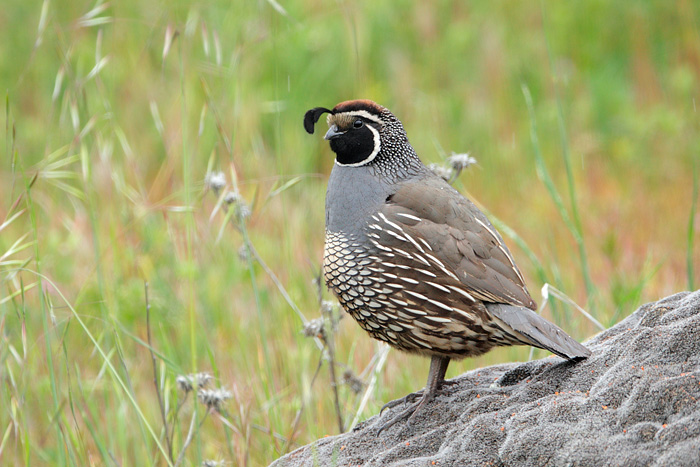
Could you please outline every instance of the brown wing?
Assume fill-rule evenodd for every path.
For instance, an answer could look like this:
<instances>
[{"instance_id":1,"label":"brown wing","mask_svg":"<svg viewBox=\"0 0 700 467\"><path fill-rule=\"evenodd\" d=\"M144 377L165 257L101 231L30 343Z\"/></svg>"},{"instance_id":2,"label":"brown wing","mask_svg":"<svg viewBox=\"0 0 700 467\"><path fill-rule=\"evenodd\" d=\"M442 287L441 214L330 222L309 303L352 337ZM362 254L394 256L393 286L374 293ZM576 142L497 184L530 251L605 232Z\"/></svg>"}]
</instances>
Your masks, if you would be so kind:
<instances>
[{"instance_id":1,"label":"brown wing","mask_svg":"<svg viewBox=\"0 0 700 467\"><path fill-rule=\"evenodd\" d=\"M501 237L481 211L469 201L441 179L431 178L418 183L407 183L401 186L382 208L377 219L397 231L403 231L405 238L420 245L424 253L422 257L427 259L446 274L453 276L463 285L466 293L483 302L502 303L536 309L536 304L529 295L522 276ZM382 238L378 242L390 247L401 248L402 240L391 234L392 229L379 229Z\"/></svg>"}]
</instances>

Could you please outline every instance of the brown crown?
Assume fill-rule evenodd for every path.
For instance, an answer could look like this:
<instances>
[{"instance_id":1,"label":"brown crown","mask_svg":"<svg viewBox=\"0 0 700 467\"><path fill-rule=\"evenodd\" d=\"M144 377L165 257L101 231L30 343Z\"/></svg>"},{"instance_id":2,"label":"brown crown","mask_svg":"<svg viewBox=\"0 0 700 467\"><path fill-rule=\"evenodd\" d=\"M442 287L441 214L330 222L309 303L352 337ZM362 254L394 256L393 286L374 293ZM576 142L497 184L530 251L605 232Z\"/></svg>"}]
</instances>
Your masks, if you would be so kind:
<instances>
[{"instance_id":1,"label":"brown crown","mask_svg":"<svg viewBox=\"0 0 700 467\"><path fill-rule=\"evenodd\" d=\"M386 109L380 105L370 100L364 99L358 100L351 100L342 102L338 104L334 107L332 112L335 114L340 113L353 111L364 110L373 114L381 115Z\"/></svg>"}]
</instances>

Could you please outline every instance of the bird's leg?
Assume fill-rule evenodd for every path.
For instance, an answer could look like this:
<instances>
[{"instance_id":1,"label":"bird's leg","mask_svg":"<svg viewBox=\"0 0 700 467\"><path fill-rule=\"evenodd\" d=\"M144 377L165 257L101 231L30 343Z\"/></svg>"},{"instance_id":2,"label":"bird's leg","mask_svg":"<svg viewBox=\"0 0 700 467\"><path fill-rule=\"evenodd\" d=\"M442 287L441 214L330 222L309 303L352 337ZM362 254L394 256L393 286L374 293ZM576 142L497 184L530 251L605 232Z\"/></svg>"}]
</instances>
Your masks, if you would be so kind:
<instances>
[{"instance_id":1,"label":"bird's leg","mask_svg":"<svg viewBox=\"0 0 700 467\"><path fill-rule=\"evenodd\" d=\"M410 406L380 426L377 433L378 435L384 430L392 426L399 421L409 417L408 423L415 419L416 414L435 397L443 383L445 374L450 361L449 357L433 356L431 361L428 379L425 389L421 392L412 393L399 400L388 403L381 409L391 408L405 402L412 402ZM419 396L420 400L414 402Z\"/></svg>"},{"instance_id":2,"label":"bird's leg","mask_svg":"<svg viewBox=\"0 0 700 467\"><path fill-rule=\"evenodd\" d=\"M436 376L437 378L437 387L436 391L442 390L445 386L449 386L457 383L456 381L446 380L444 378L450 359L446 357L432 357L429 373L428 386L430 383L431 373L435 370L434 366L437 365L436 359L443 359L447 361L443 366L439 366L439 371ZM411 393L401 398L388 402L381 407L380 412L380 416L386 409L390 409L403 404L412 403L424 395L424 390L421 390Z\"/></svg>"}]
</instances>

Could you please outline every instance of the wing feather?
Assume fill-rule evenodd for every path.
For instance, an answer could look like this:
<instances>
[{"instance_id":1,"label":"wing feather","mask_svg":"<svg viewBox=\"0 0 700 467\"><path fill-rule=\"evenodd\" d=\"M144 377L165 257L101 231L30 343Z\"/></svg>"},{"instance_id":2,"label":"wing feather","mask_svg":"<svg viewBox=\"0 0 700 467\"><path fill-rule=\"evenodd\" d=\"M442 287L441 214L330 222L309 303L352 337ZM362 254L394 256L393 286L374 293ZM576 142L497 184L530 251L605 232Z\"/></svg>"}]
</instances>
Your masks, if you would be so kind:
<instances>
[{"instance_id":1,"label":"wing feather","mask_svg":"<svg viewBox=\"0 0 700 467\"><path fill-rule=\"evenodd\" d=\"M401 185L380 210L378 220L398 228L399 233L419 244L426 244L433 256L458 278L467 293L484 302L502 303L536 309L536 305L526 288L522 276L502 238L481 211L464 196L453 196L457 191L441 179L430 177L419 183L408 183ZM402 243L395 235L383 235L382 244Z\"/></svg>"}]
</instances>

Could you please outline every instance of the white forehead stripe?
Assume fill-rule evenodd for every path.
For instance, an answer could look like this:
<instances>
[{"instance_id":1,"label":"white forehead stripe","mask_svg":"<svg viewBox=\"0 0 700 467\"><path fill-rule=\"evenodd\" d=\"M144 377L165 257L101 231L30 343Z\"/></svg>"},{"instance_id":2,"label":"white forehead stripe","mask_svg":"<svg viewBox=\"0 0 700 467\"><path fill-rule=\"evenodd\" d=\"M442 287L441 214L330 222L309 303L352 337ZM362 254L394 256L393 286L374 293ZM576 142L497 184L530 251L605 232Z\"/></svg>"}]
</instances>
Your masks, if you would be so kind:
<instances>
[{"instance_id":1,"label":"white forehead stripe","mask_svg":"<svg viewBox=\"0 0 700 467\"><path fill-rule=\"evenodd\" d=\"M356 163L350 164L343 164L338 162L336 157L335 163L340 166L347 167L357 167L365 165L371 162L378 154L381 148L380 136L378 131L370 125L364 125L373 133L374 147L372 153L368 157L361 161ZM355 115L358 112L347 113ZM360 111L366 113L368 112Z\"/></svg>"},{"instance_id":2,"label":"white forehead stripe","mask_svg":"<svg viewBox=\"0 0 700 467\"><path fill-rule=\"evenodd\" d=\"M361 117L379 124L384 126L384 123L379 117L364 110L353 110L355 111L341 112L333 115L345 115L352 116Z\"/></svg>"}]
</instances>

